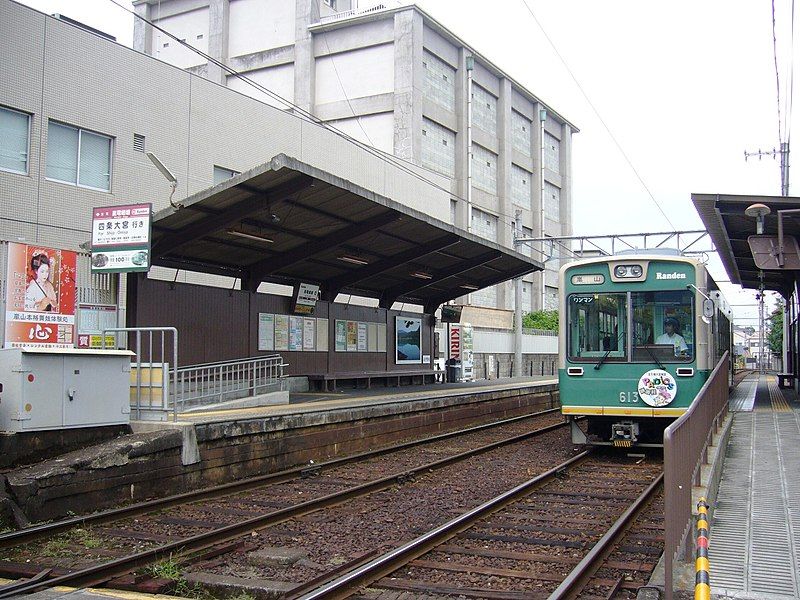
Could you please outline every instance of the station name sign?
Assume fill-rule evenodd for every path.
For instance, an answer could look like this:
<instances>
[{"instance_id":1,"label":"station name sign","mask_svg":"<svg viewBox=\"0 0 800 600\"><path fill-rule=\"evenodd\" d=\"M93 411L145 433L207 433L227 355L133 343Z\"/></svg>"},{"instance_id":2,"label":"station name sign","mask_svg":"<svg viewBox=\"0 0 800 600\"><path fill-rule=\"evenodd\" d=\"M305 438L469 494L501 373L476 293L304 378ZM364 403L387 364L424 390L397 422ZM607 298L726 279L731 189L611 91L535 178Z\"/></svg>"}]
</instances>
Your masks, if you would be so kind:
<instances>
[{"instance_id":1,"label":"station name sign","mask_svg":"<svg viewBox=\"0 0 800 600\"><path fill-rule=\"evenodd\" d=\"M150 267L152 204L132 204L126 205L94 208L92 218L91 273L136 272L147 272Z\"/></svg>"}]
</instances>

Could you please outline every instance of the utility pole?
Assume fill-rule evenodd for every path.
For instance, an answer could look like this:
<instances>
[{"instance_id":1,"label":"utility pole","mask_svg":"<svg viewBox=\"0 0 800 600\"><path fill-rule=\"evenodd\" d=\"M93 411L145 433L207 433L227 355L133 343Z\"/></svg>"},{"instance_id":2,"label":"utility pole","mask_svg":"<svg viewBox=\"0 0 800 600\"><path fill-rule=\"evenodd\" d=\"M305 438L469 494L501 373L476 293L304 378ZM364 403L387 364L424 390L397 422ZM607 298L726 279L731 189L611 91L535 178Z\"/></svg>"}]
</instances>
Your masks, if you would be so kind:
<instances>
[{"instance_id":1,"label":"utility pole","mask_svg":"<svg viewBox=\"0 0 800 600\"><path fill-rule=\"evenodd\" d=\"M785 197L789 196L789 156L790 150L788 141L780 143L779 149L774 148L770 151L764 151L760 149L755 152L744 151L745 161L751 157L756 157L760 160L764 157L780 158L781 184L781 196ZM765 373L764 359L765 355L764 344L765 340L764 329L765 324L764 313L764 296L763 271L759 274L762 280L759 291L759 373ZM783 360L782 368L784 372L789 372L788 357L788 345L787 322L786 314L784 314L783 325L783 346L782 350Z\"/></svg>"},{"instance_id":2,"label":"utility pole","mask_svg":"<svg viewBox=\"0 0 800 600\"><path fill-rule=\"evenodd\" d=\"M514 280L514 286L515 310L514 317L515 321L514 340L514 375L520 378L523 374L522 361L522 342L523 338L522 333L522 277L516 277ZM515 210L514 230L513 237L515 250L519 249L517 240L521 237L521 228L522 210Z\"/></svg>"}]
</instances>

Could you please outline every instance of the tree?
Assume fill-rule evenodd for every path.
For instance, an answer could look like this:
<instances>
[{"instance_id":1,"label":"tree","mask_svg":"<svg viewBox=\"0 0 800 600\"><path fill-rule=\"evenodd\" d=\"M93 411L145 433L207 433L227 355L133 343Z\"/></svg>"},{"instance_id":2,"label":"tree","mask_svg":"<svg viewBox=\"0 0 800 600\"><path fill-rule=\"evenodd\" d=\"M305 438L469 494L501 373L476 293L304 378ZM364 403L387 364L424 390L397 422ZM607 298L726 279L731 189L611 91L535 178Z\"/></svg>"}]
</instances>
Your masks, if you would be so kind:
<instances>
[{"instance_id":1,"label":"tree","mask_svg":"<svg viewBox=\"0 0 800 600\"><path fill-rule=\"evenodd\" d=\"M525 328L558 331L559 318L557 310L540 310L525 314L523 318L523 327Z\"/></svg>"},{"instance_id":2,"label":"tree","mask_svg":"<svg viewBox=\"0 0 800 600\"><path fill-rule=\"evenodd\" d=\"M783 308L779 306L772 312L768 318L767 331L767 344L772 353L781 355L783 347L783 335L784 319Z\"/></svg>"}]
</instances>

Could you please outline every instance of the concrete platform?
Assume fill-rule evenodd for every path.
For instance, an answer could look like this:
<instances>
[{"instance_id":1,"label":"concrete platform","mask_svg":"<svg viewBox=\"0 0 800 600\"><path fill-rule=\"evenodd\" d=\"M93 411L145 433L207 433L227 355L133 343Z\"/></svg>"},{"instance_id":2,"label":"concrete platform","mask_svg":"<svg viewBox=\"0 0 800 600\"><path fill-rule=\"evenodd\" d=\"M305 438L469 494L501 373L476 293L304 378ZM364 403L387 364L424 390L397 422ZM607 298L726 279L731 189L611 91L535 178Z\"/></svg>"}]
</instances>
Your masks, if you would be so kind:
<instances>
[{"instance_id":1,"label":"concrete platform","mask_svg":"<svg viewBox=\"0 0 800 600\"><path fill-rule=\"evenodd\" d=\"M461 429L473 425L558 406L557 379L525 379L401 388L392 390L355 390L344 393L302 396L304 401L291 404L184 413L179 423L157 422L133 423L137 433L5 473L8 496L32 522L118 505L214 485L361 452L407 439Z\"/></svg>"}]
</instances>

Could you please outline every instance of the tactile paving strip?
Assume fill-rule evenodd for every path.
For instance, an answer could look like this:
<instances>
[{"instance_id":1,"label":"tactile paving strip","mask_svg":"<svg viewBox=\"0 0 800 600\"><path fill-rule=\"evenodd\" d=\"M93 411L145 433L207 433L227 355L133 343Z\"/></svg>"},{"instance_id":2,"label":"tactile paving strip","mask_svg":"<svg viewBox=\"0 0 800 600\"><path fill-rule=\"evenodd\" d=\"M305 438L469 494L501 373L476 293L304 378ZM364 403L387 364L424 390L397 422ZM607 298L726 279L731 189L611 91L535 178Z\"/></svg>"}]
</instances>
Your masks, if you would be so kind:
<instances>
[{"instance_id":1,"label":"tactile paving strip","mask_svg":"<svg viewBox=\"0 0 800 600\"><path fill-rule=\"evenodd\" d=\"M764 598L800 598L800 587L797 574L800 569L800 499L800 473L796 470L800 457L800 421L794 411L763 411L735 414L711 530L709 553L712 591L719 594L735 593L736 598L749 594Z\"/></svg>"},{"instance_id":2,"label":"tactile paving strip","mask_svg":"<svg viewBox=\"0 0 800 600\"><path fill-rule=\"evenodd\" d=\"M752 411L758 382L758 375L749 375L739 383L734 390L729 399L730 410L735 411Z\"/></svg>"}]
</instances>

